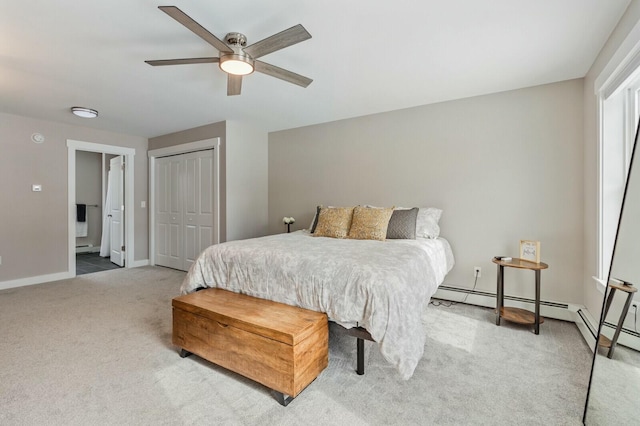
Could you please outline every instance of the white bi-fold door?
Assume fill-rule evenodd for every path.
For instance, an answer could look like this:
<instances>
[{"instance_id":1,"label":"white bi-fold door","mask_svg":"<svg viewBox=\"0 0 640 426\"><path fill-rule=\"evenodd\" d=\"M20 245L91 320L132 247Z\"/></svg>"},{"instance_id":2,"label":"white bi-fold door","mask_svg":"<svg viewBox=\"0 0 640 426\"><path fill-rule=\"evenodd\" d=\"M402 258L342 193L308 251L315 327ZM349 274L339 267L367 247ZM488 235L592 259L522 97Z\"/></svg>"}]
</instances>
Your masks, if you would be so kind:
<instances>
[{"instance_id":1,"label":"white bi-fold door","mask_svg":"<svg viewBox=\"0 0 640 426\"><path fill-rule=\"evenodd\" d=\"M206 150L179 155L157 158L155 162L155 246L155 264L186 271L205 248L213 244L213 150Z\"/></svg>"}]
</instances>

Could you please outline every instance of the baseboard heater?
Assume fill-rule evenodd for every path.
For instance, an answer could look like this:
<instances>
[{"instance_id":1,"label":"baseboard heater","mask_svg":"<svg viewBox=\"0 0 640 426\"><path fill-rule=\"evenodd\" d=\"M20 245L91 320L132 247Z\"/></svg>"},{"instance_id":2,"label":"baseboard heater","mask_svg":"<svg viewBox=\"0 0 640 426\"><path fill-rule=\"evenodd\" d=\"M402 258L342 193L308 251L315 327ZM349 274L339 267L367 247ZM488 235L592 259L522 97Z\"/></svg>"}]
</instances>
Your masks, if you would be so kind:
<instances>
[{"instance_id":1,"label":"baseboard heater","mask_svg":"<svg viewBox=\"0 0 640 426\"><path fill-rule=\"evenodd\" d=\"M556 319L575 322L581 330L586 340L585 330L587 330L593 340L591 344L596 341L597 329L597 321L594 323L585 313L582 308L578 308L574 305L572 309L568 304L541 300L539 305L546 307L551 308L550 312L545 313L545 316ZM438 289L440 290L485 298L478 303L468 302L458 302L472 305L490 307L495 308L496 294L491 292L441 285ZM620 338L618 343L640 350L640 333L628 328L622 327ZM505 300L534 305L534 299L504 295ZM615 330L616 324L605 321L604 326L610 329L612 335ZM585 327L578 323L583 323Z\"/></svg>"},{"instance_id":2,"label":"baseboard heater","mask_svg":"<svg viewBox=\"0 0 640 426\"><path fill-rule=\"evenodd\" d=\"M585 315L582 309L578 309L577 313L580 317L586 326L594 340L596 337L597 330L594 330L594 328L590 321Z\"/></svg>"},{"instance_id":3,"label":"baseboard heater","mask_svg":"<svg viewBox=\"0 0 640 426\"><path fill-rule=\"evenodd\" d=\"M593 326L587 319L582 312L582 310L579 310L578 313L585 323L587 327L594 339L596 338L597 330ZM631 337L636 338L640 338L640 333L634 330L632 330L623 326L620 333L624 333ZM614 332L616 328L616 324L611 323L606 320L603 325L611 329L612 332Z\"/></svg>"},{"instance_id":4,"label":"baseboard heater","mask_svg":"<svg viewBox=\"0 0 640 426\"><path fill-rule=\"evenodd\" d=\"M494 299L497 297L496 293L489 292L478 290L440 285L438 289L472 295L479 296L488 297ZM562 303L541 300L540 303L541 306L545 306L563 309L568 309L570 305ZM504 295L504 299L514 301L533 304L536 303L534 299L525 298L516 296L512 296Z\"/></svg>"}]
</instances>

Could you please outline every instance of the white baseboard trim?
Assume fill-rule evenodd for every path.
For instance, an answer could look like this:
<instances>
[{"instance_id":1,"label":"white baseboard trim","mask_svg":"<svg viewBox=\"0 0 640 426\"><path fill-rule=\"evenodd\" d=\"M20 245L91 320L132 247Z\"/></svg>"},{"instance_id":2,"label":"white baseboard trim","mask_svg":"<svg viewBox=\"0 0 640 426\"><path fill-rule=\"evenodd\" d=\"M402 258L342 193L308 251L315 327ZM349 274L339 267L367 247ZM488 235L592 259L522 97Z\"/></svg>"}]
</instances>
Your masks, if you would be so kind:
<instances>
[{"instance_id":1,"label":"white baseboard trim","mask_svg":"<svg viewBox=\"0 0 640 426\"><path fill-rule=\"evenodd\" d=\"M555 319L574 322L578 328L589 348L593 351L595 347L598 328L598 323L587 310L584 306L550 301L541 301L540 311L542 316ZM462 302L474 305L492 308L496 308L496 294L487 292L471 290L467 288L459 288L446 285L439 288L433 297L440 299L457 302ZM623 327L618 339L618 344L640 351L640 333ZM533 311L534 300L525 298L505 296L505 301L508 301L509 305ZM603 334L610 338L614 335L615 325L607 321L603 329Z\"/></svg>"},{"instance_id":2,"label":"white baseboard trim","mask_svg":"<svg viewBox=\"0 0 640 426\"><path fill-rule=\"evenodd\" d=\"M85 253L99 253L100 251L100 247L98 246L94 246L90 245L88 246L76 246L76 254Z\"/></svg>"},{"instance_id":3,"label":"white baseboard trim","mask_svg":"<svg viewBox=\"0 0 640 426\"><path fill-rule=\"evenodd\" d=\"M61 273L49 274L6 281L0 282L0 290L8 289L13 288L27 286L49 282L62 280L72 278L76 276L68 272L63 272Z\"/></svg>"},{"instance_id":4,"label":"white baseboard trim","mask_svg":"<svg viewBox=\"0 0 640 426\"><path fill-rule=\"evenodd\" d=\"M577 320L576 322L589 346L593 350L596 341L595 337L597 333L597 326L598 322L585 310L582 311L581 315L584 319L583 323L584 331L581 327ZM617 344L631 348L637 351L640 351L640 333L623 327L619 336ZM610 339L612 338L615 331L616 324L613 324L608 321L605 321L602 333Z\"/></svg>"},{"instance_id":5,"label":"white baseboard trim","mask_svg":"<svg viewBox=\"0 0 640 426\"><path fill-rule=\"evenodd\" d=\"M27 286L62 280L72 278L74 278L76 275L69 272L62 272L60 273L50 274L5 281L0 281L0 290ZM144 259L142 260L134 261L130 267L132 268L146 266L150 265L148 259Z\"/></svg>"},{"instance_id":6,"label":"white baseboard trim","mask_svg":"<svg viewBox=\"0 0 640 426\"><path fill-rule=\"evenodd\" d=\"M595 321L590 313L584 307L580 307L582 308L575 313L576 317L574 321L582 335L589 348L593 351L595 347L596 341L595 337L597 333L597 321Z\"/></svg>"},{"instance_id":7,"label":"white baseboard trim","mask_svg":"<svg viewBox=\"0 0 640 426\"><path fill-rule=\"evenodd\" d=\"M496 295L493 293L449 286L440 286L433 297L452 301L461 302L466 299L465 303L492 308L496 308ZM563 303L547 301L541 301L540 312L541 316L567 321L574 321L574 313L581 307ZM533 311L534 307L534 300L520 297L511 297L505 295L505 304L508 300L508 306L516 307Z\"/></svg>"},{"instance_id":8,"label":"white baseboard trim","mask_svg":"<svg viewBox=\"0 0 640 426\"><path fill-rule=\"evenodd\" d=\"M542 316L555 319L574 322L580 331L585 341L592 350L595 346L598 323L583 306L549 301L541 301L540 311ZM495 294L448 286L441 286L432 297L440 299L457 302L462 302L473 305L495 308L496 304ZM0 282L0 290L28 286L72 278L76 275L68 272L63 272ZM618 340L619 344L630 347L640 352L640 334L628 329L623 328ZM534 301L530 299L505 296L511 306L532 310ZM607 337L611 338L614 332L615 325L605 321L605 326L603 332ZM131 268L146 266L150 264L149 258L132 262Z\"/></svg>"}]
</instances>

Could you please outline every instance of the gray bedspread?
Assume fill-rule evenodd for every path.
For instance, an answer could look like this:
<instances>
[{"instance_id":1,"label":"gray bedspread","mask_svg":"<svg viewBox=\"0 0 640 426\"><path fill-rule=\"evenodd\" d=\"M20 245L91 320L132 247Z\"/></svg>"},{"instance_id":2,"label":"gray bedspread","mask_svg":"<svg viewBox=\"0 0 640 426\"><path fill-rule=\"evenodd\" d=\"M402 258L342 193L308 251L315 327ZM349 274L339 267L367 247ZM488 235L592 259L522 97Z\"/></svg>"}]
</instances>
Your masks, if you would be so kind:
<instances>
[{"instance_id":1,"label":"gray bedspread","mask_svg":"<svg viewBox=\"0 0 640 426\"><path fill-rule=\"evenodd\" d=\"M183 294L192 292L201 287L216 287L326 313L330 319L348 328L358 325L366 328L377 343L384 358L397 368L403 379L410 379L423 353L427 333L421 321L422 310L453 265L453 256L448 242L442 238L432 239L372 241L314 237L305 230L292 233L229 242L212 246L205 250L192 266L180 288Z\"/></svg>"}]
</instances>

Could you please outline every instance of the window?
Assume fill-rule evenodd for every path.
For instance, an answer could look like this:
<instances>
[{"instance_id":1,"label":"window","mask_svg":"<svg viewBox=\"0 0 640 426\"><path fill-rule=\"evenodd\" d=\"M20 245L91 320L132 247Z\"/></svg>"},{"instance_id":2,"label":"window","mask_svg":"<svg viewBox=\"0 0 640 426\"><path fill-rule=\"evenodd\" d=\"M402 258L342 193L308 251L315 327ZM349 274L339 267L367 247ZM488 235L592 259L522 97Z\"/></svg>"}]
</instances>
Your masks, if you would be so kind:
<instances>
[{"instance_id":1,"label":"window","mask_svg":"<svg viewBox=\"0 0 640 426\"><path fill-rule=\"evenodd\" d=\"M615 90L605 90L600 94L600 114L599 177L600 181L599 190L599 224L598 279L605 283L608 276L623 196L640 112L640 65L627 74L627 78L622 81Z\"/></svg>"}]
</instances>

